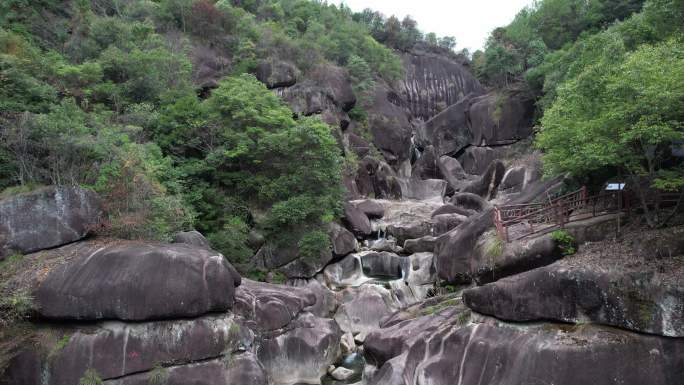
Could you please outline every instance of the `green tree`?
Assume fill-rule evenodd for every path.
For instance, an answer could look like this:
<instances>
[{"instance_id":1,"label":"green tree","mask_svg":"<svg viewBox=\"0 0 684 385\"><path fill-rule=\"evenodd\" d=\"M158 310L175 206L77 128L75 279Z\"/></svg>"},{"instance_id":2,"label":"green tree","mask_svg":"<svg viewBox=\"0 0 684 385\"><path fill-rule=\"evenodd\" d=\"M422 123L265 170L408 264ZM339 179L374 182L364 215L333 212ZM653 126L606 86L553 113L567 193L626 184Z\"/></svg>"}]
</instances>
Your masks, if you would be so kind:
<instances>
[{"instance_id":1,"label":"green tree","mask_svg":"<svg viewBox=\"0 0 684 385\"><path fill-rule=\"evenodd\" d=\"M684 45L678 40L670 40L656 45L644 45L634 52L623 56L624 60L606 57L602 60L588 65L576 76L559 87L557 99L546 112L542 120L543 129L537 138L537 145L545 151L544 160L547 173L570 172L578 176L606 167L618 167L630 180L631 187L636 189L649 225L655 227L663 224L670 218L646 204L648 189L642 188L642 181L648 181L650 188L679 191L684 185L684 174L678 162L671 162L671 146L684 140Z\"/></svg>"}]
</instances>

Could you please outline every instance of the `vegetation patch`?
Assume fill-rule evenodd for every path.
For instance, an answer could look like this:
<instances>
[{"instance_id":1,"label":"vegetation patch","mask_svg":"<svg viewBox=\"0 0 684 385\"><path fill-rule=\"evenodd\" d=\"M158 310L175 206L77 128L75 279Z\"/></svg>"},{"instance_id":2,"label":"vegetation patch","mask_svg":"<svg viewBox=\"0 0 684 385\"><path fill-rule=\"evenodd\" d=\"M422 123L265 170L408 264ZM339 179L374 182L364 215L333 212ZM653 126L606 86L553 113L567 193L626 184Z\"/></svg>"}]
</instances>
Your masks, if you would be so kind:
<instances>
[{"instance_id":1,"label":"vegetation patch","mask_svg":"<svg viewBox=\"0 0 684 385\"><path fill-rule=\"evenodd\" d=\"M104 383L103 381L95 369L90 368L86 370L86 371L80 379L78 385L103 385Z\"/></svg>"},{"instance_id":2,"label":"vegetation patch","mask_svg":"<svg viewBox=\"0 0 684 385\"><path fill-rule=\"evenodd\" d=\"M554 240L564 256L571 255L576 253L576 242L574 237L569 233L565 230L555 230L551 235L552 239Z\"/></svg>"}]
</instances>

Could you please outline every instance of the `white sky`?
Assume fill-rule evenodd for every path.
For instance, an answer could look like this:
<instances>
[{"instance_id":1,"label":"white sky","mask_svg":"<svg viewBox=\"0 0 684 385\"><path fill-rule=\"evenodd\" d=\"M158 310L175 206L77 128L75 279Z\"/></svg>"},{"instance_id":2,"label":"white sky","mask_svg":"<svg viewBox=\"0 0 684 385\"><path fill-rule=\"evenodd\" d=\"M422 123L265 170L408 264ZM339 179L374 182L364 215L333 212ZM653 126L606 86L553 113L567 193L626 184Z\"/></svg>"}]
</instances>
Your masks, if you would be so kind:
<instances>
[{"instance_id":1,"label":"white sky","mask_svg":"<svg viewBox=\"0 0 684 385\"><path fill-rule=\"evenodd\" d=\"M387 16L396 15L400 20L407 14L417 21L419 29L425 33L434 32L439 36L455 36L457 44L456 50L467 48L472 52L483 47L487 37L494 28L508 24L523 7L531 4L534 0L336 0L335 3L344 3L356 12L369 8L380 12Z\"/></svg>"}]
</instances>

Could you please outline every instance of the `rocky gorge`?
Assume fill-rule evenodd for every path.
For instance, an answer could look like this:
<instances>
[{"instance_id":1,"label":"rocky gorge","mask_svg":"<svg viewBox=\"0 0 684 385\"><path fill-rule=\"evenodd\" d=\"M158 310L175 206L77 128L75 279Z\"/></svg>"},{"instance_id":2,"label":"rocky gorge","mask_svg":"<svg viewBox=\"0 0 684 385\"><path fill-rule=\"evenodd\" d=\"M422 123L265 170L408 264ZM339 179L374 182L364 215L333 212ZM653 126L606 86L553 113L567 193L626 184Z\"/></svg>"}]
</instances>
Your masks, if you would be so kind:
<instances>
[{"instance_id":1,"label":"rocky gorge","mask_svg":"<svg viewBox=\"0 0 684 385\"><path fill-rule=\"evenodd\" d=\"M670 245L665 253L650 247L628 259L598 258L590 243L580 246L578 254L566 256L550 234L499 245L493 231L492 209L495 204L527 203L561 190L564 178L542 179L539 154L531 148L533 104L523 93L487 91L458 57L417 49L402 56L406 75L398 84L376 83L368 109L370 132L364 132L347 115L357 102L345 70L330 65L301 80L293 64L278 60L260 63L256 76L302 116L319 114L335 128L341 150L358 158L357 168L345 176L346 197L342 216L329 224L330 251L314 259L263 246L254 263L284 274L288 282L277 284L247 280L197 231L178 233L173 243L121 240L91 235L100 223L103 206L96 195L80 187L48 187L0 200L0 255L4 255L1 294L32 298L30 321L11 331L0 352L0 383L11 385L74 385L97 378L105 385L230 385L360 384L377 385L631 384L674 385L684 382L684 285L678 229L662 245ZM605 242L611 232L602 230L616 218L610 216L569 229L579 242Z\"/></svg>"}]
</instances>

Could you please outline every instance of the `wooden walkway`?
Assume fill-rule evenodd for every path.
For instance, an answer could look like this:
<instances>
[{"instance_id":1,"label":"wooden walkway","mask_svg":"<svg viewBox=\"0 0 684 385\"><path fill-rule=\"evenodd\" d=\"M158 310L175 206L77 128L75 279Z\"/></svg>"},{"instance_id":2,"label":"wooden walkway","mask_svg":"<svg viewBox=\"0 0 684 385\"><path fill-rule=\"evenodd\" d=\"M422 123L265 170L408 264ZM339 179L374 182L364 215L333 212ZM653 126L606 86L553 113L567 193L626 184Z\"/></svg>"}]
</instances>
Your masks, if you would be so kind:
<instances>
[{"instance_id":1,"label":"wooden walkway","mask_svg":"<svg viewBox=\"0 0 684 385\"><path fill-rule=\"evenodd\" d=\"M543 202L526 204L496 206L493 213L495 226L499 235L504 241L509 242L538 234L546 233L563 227L568 223L620 212L631 212L631 203L635 198L630 198L630 194L622 192L606 192L592 196L588 195L586 186L578 190ZM648 196L647 205L658 207L662 205L673 205L676 209L683 197L681 192L672 193L654 192Z\"/></svg>"},{"instance_id":2,"label":"wooden walkway","mask_svg":"<svg viewBox=\"0 0 684 385\"><path fill-rule=\"evenodd\" d=\"M624 210L629 210L629 200L625 199L622 203L617 192L604 193L593 196L588 196L587 189L585 187L565 195L548 200L544 202L525 204L496 206L494 210L494 222L498 233L503 240L509 242L538 234L546 233L563 227L568 223L614 213Z\"/></svg>"}]
</instances>

